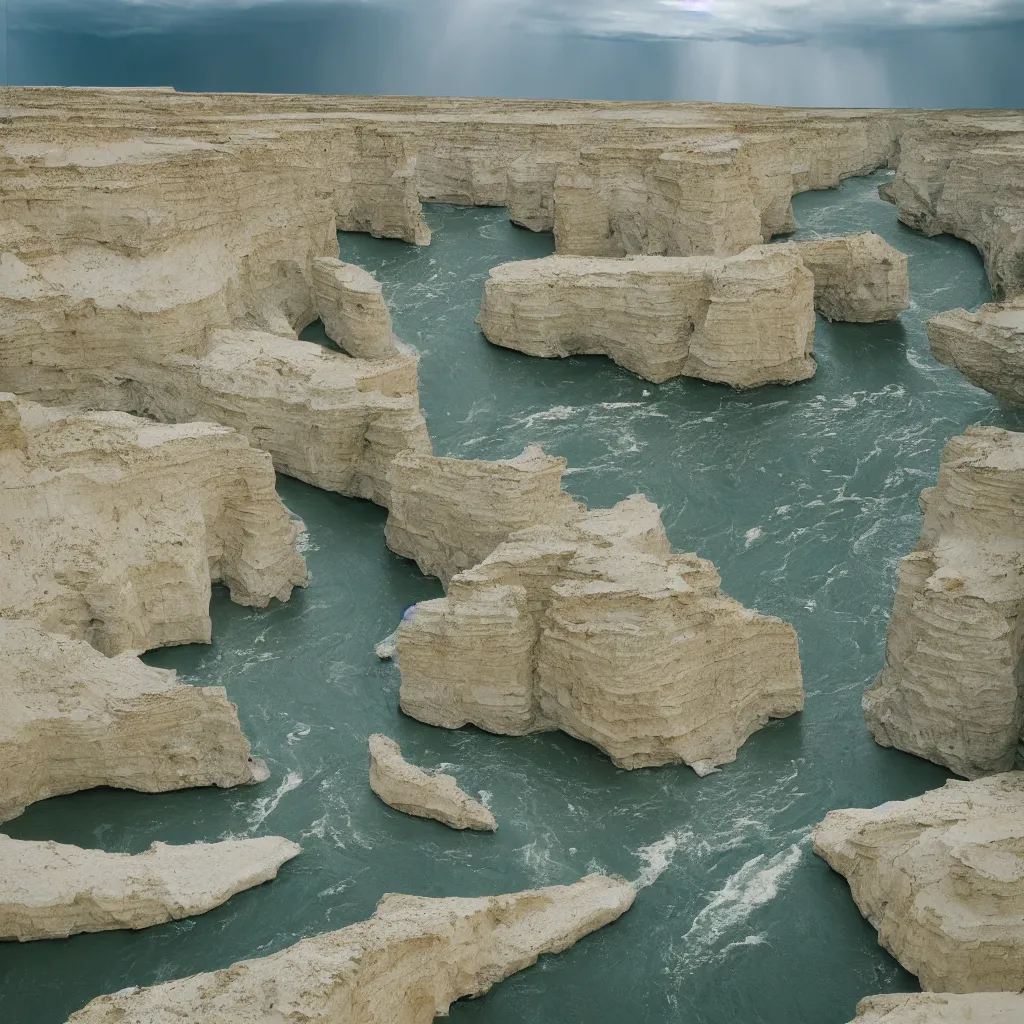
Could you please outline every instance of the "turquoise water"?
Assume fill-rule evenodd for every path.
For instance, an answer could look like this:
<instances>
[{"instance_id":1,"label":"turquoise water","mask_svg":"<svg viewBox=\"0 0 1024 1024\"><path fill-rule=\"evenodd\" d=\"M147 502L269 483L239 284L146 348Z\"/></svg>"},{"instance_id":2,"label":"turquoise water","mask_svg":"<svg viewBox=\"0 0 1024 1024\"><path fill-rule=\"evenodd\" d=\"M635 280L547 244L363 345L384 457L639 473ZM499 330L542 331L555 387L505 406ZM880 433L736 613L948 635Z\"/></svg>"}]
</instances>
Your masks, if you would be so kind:
<instances>
[{"instance_id":1,"label":"turquoise water","mask_svg":"<svg viewBox=\"0 0 1024 1024\"><path fill-rule=\"evenodd\" d=\"M1006 410L929 355L923 321L934 312L989 299L981 262L972 247L947 237L926 239L897 224L894 208L876 198L877 175L795 199L800 236L873 228L910 256L913 306L898 325L817 325L815 380L743 394L690 380L650 385L599 357L541 361L487 345L474 324L486 272L493 264L550 253L552 239L513 228L501 209L427 208L435 242L425 249L353 235L340 235L341 257L366 267L381 279L400 335L421 350L421 400L439 454L490 459L515 455L530 441L570 460L567 488L591 505L607 505L639 489L659 503L674 546L714 559L728 592L745 603L792 620L799 632L808 700L804 714L769 726L743 746L737 762L703 781L681 766L625 773L592 748L556 733L520 739L432 729L398 713L398 669L375 658L372 645L392 630L405 606L442 591L384 548L382 510L280 478L281 497L307 522L312 585L289 602L261 612L233 606L219 589L213 601L214 644L153 652L146 661L179 669L190 682L226 685L257 754L267 759L273 778L259 788L155 795L97 791L44 802L4 827L13 836L138 852L153 842L281 834L301 842L305 851L273 882L199 918L134 933L114 933L0 948L0 1021L57 1024L94 995L223 966L365 918L386 890L432 895L477 895L574 880L597 868L645 882L633 909L616 924L452 1011L454 1024L681 1022L688 1024L846 1024L864 994L916 988L857 913L844 882L809 852L808 831L829 809L908 797L943 783L943 769L873 744L860 716L860 694L881 665L898 559L914 545L920 525L917 494L934 480L943 443L972 422L1024 429L1023 415ZM447 766L469 792L484 791L501 825L497 835L462 834L390 811L368 790L366 738L377 730L393 736L417 764Z\"/></svg>"}]
</instances>

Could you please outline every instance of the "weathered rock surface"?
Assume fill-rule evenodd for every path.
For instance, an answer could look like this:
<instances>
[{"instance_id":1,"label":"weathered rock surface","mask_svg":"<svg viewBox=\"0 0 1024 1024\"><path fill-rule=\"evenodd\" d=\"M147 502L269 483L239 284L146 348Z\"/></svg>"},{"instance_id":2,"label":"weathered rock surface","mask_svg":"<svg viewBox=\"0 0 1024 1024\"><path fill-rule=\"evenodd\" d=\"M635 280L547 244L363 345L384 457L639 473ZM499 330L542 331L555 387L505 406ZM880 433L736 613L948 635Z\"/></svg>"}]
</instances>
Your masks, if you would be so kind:
<instances>
[{"instance_id":1,"label":"weathered rock surface","mask_svg":"<svg viewBox=\"0 0 1024 1024\"><path fill-rule=\"evenodd\" d=\"M381 900L373 917L344 929L309 938L268 957L241 962L228 969L100 997L70 1017L69 1024L173 1024L186 1019L194 1024L246 1024L256 1021L358 1021L367 1024L430 1024L436 1016L445 1016L455 999L483 995L497 982L533 964L543 954L561 952L587 934L617 919L631 906L636 890L623 880L593 874L574 884L477 899L437 899L389 894Z\"/></svg>"},{"instance_id":2,"label":"weathered rock surface","mask_svg":"<svg viewBox=\"0 0 1024 1024\"><path fill-rule=\"evenodd\" d=\"M0 940L29 940L67 937L75 933L123 929L139 929L207 912L239 892L275 878L281 865L299 854L302 848L286 839L275 837L173 846L157 842L141 855L110 853L50 842L19 841L0 835Z\"/></svg>"},{"instance_id":3,"label":"weathered rock surface","mask_svg":"<svg viewBox=\"0 0 1024 1024\"><path fill-rule=\"evenodd\" d=\"M397 353L396 343L389 311L383 299L381 286L370 273L356 266L328 257L319 257L313 261L313 282L319 314L328 336L353 357L368 359L386 358Z\"/></svg>"},{"instance_id":4,"label":"weathered rock surface","mask_svg":"<svg viewBox=\"0 0 1024 1024\"><path fill-rule=\"evenodd\" d=\"M229 787L262 781L268 777L264 762L250 758L249 744L241 730L236 709L220 686L204 688L177 683L175 672L148 667L128 653L108 659L82 641L43 632L30 623L0 620L0 822L17 816L33 801L101 786L155 793L199 786Z\"/></svg>"},{"instance_id":5,"label":"weathered rock surface","mask_svg":"<svg viewBox=\"0 0 1024 1024\"><path fill-rule=\"evenodd\" d=\"M539 446L530 445L515 459L494 461L453 459L407 453L396 456L391 463L388 481L390 505L385 535L390 550L417 563L425 574L438 576L446 587L454 574L477 564L515 532L529 526L545 523L555 525L577 519L585 509L562 490L561 480L566 467L566 460L545 455Z\"/></svg>"},{"instance_id":6,"label":"weathered rock surface","mask_svg":"<svg viewBox=\"0 0 1024 1024\"><path fill-rule=\"evenodd\" d=\"M988 427L969 427L966 434L949 442L943 454L938 485L921 493L925 517L918 546L901 563L898 587L889 626L885 665L874 686L863 697L868 726L878 743L918 754L969 778L1013 768L1024 724L1024 646L1021 641L1024 606L1024 435Z\"/></svg>"},{"instance_id":7,"label":"weathered rock surface","mask_svg":"<svg viewBox=\"0 0 1024 1024\"><path fill-rule=\"evenodd\" d=\"M497 822L490 811L459 788L454 777L442 774L429 774L404 760L398 743L381 734L374 734L369 739L371 789L385 804L406 814L436 820L453 828L492 831L497 830Z\"/></svg>"},{"instance_id":8,"label":"weathered rock surface","mask_svg":"<svg viewBox=\"0 0 1024 1024\"><path fill-rule=\"evenodd\" d=\"M1007 993L952 994L925 993L921 994L897 994L868 997L858 1003L856 1020L850 1024L1020 1024L1024 1019L1024 995Z\"/></svg>"},{"instance_id":9,"label":"weathered rock surface","mask_svg":"<svg viewBox=\"0 0 1024 1024\"><path fill-rule=\"evenodd\" d=\"M828 320L864 323L893 320L909 307L908 257L872 231L858 234L832 237L786 243L793 247L815 278L815 309Z\"/></svg>"},{"instance_id":10,"label":"weathered rock surface","mask_svg":"<svg viewBox=\"0 0 1024 1024\"><path fill-rule=\"evenodd\" d=\"M928 321L927 328L932 351L936 359L959 370L972 383L981 387L1007 402L1024 405L1024 300L1018 299L1010 302L985 304L975 312L957 309L938 314Z\"/></svg>"},{"instance_id":11,"label":"weathered rock surface","mask_svg":"<svg viewBox=\"0 0 1024 1024\"><path fill-rule=\"evenodd\" d=\"M120 413L85 413L49 408L0 394L0 618L30 619L45 630L85 640L105 655L210 640L209 600L212 580L226 583L235 602L262 608L275 598L286 601L294 587L306 585L306 567L295 545L303 526L291 517L277 496L271 459L234 430L206 423L162 425Z\"/></svg>"},{"instance_id":12,"label":"weathered rock surface","mask_svg":"<svg viewBox=\"0 0 1024 1024\"><path fill-rule=\"evenodd\" d=\"M888 803L875 808L832 811L813 832L814 850L847 879L858 908L879 932L879 941L930 991L961 993L1024 990L1024 772L1011 772L971 782L951 782L916 799Z\"/></svg>"},{"instance_id":13,"label":"weathered rock surface","mask_svg":"<svg viewBox=\"0 0 1024 1024\"><path fill-rule=\"evenodd\" d=\"M657 506L636 495L611 509L596 510L563 525L539 525L515 533L477 566L451 578L447 598L419 603L405 618L397 634L402 710L421 721L453 729L470 723L491 732L513 735L560 729L607 752L618 766L629 768L684 762L701 774L735 758L740 745L772 717L787 717L803 708L803 693L796 635L790 624L747 610L719 590L720 580L712 564L693 555L672 555Z\"/></svg>"},{"instance_id":14,"label":"weathered rock surface","mask_svg":"<svg viewBox=\"0 0 1024 1024\"><path fill-rule=\"evenodd\" d=\"M623 259L592 259L560 256L505 264L490 270L478 323L491 343L536 356L559 357L581 354L603 354L645 379L658 382L684 375L746 388L772 382L792 382L812 377L816 368L811 352L814 332L814 282L798 254L783 246L757 246L729 259L642 256Z\"/></svg>"}]
</instances>

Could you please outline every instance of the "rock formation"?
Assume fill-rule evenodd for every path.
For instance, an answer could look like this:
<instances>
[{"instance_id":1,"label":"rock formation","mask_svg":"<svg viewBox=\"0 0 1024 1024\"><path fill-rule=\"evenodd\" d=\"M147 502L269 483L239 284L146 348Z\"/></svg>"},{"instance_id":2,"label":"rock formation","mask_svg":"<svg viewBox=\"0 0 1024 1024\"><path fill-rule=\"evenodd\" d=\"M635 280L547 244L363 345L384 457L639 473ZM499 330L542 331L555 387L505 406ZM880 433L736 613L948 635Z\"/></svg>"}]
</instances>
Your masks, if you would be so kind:
<instances>
[{"instance_id":1,"label":"rock formation","mask_svg":"<svg viewBox=\"0 0 1024 1024\"><path fill-rule=\"evenodd\" d=\"M923 492L921 502L925 516L918 547L902 561L887 642L885 665L874 686L863 697L868 727L879 743L918 754L969 778L1013 767L1024 724L1024 648L1020 639L1024 609L1024 435L987 427L970 427L965 434L950 441L943 454L938 485Z\"/></svg>"},{"instance_id":2,"label":"rock formation","mask_svg":"<svg viewBox=\"0 0 1024 1024\"><path fill-rule=\"evenodd\" d=\"M1024 405L1024 300L1018 299L1001 304L993 303L983 305L975 313L961 308L938 314L928 321L927 328L932 351L936 359L959 370L969 381L1007 402Z\"/></svg>"},{"instance_id":3,"label":"rock formation","mask_svg":"<svg viewBox=\"0 0 1024 1024\"><path fill-rule=\"evenodd\" d=\"M425 574L438 576L446 586L454 574L478 564L515 531L544 522L555 525L577 519L585 509L562 491L561 480L566 467L566 460L545 455L539 446L530 445L515 459L494 461L444 458L406 453L393 459L388 482L391 500L385 535L389 548L401 556L415 560Z\"/></svg>"},{"instance_id":4,"label":"rock formation","mask_svg":"<svg viewBox=\"0 0 1024 1024\"><path fill-rule=\"evenodd\" d=\"M815 278L815 309L828 320L864 323L893 320L909 307L908 258L875 233L864 233L787 243L793 247Z\"/></svg>"},{"instance_id":5,"label":"rock formation","mask_svg":"<svg viewBox=\"0 0 1024 1024\"><path fill-rule=\"evenodd\" d=\"M241 962L227 969L100 997L70 1017L69 1024L171 1024L186 1019L195 1024L229 1024L258 1021L359 1021L363 1024L429 1024L438 1016L445 1016L455 999L483 995L497 982L533 964L542 954L561 952L587 934L617 919L631 906L636 890L626 881L592 874L576 884L475 899L437 899L391 894L382 898L372 919L307 939L268 957Z\"/></svg>"},{"instance_id":6,"label":"rock formation","mask_svg":"<svg viewBox=\"0 0 1024 1024\"><path fill-rule=\"evenodd\" d=\"M369 740L371 789L385 804L406 814L437 820L455 829L497 830L497 822L490 811L459 788L454 777L442 774L429 774L405 761L398 744L386 736L375 733Z\"/></svg>"},{"instance_id":7,"label":"rock formation","mask_svg":"<svg viewBox=\"0 0 1024 1024\"><path fill-rule=\"evenodd\" d=\"M17 816L33 801L101 786L155 793L200 786L228 787L263 781L268 777L264 762L250 758L249 744L241 730L236 709L220 686L204 688L178 684L175 672L148 667L130 654L107 659L84 642L42 632L30 623L0 620L0 809L0 822Z\"/></svg>"},{"instance_id":8,"label":"rock formation","mask_svg":"<svg viewBox=\"0 0 1024 1024\"><path fill-rule=\"evenodd\" d=\"M814 281L797 254L782 246L758 246L730 259L642 257L623 259L590 259L558 256L505 264L490 270L478 323L491 343L536 356L559 357L581 354L603 354L643 378L659 383L677 376L689 376L745 388L773 382L792 382L813 377Z\"/></svg>"},{"instance_id":9,"label":"rock formation","mask_svg":"<svg viewBox=\"0 0 1024 1024\"><path fill-rule=\"evenodd\" d=\"M971 782L951 782L916 799L884 804L873 809L832 811L814 831L814 850L847 879L858 908L879 932L879 941L930 991L960 993L1024 990L1024 772L1011 772Z\"/></svg>"},{"instance_id":10,"label":"rock formation","mask_svg":"<svg viewBox=\"0 0 1024 1024\"><path fill-rule=\"evenodd\" d=\"M1020 1024L1024 1019L1024 995L1007 993L951 994L924 993L920 994L899 994L868 997L858 1004L856 1020L850 1024Z\"/></svg>"},{"instance_id":11,"label":"rock formation","mask_svg":"<svg viewBox=\"0 0 1024 1024\"><path fill-rule=\"evenodd\" d=\"M514 533L479 565L451 578L447 598L417 604L397 631L402 711L422 721L451 729L471 723L488 731L515 736L558 728L607 752L616 764L629 769L683 761L701 774L735 758L739 746L772 717L785 717L802 709L803 695L796 634L788 623L751 612L721 593L715 567L694 555L671 555L657 506L636 495L613 508L589 512L573 522L536 526Z\"/></svg>"},{"instance_id":12,"label":"rock formation","mask_svg":"<svg viewBox=\"0 0 1024 1024\"><path fill-rule=\"evenodd\" d=\"M155 842L147 852L137 855L103 852L50 842L19 841L0 835L0 940L29 940L67 937L75 933L123 929L139 929L206 912L226 902L233 895L275 878L281 865L296 856L302 848L286 839L275 837L173 846Z\"/></svg>"},{"instance_id":13,"label":"rock formation","mask_svg":"<svg viewBox=\"0 0 1024 1024\"><path fill-rule=\"evenodd\" d=\"M294 586L306 585L305 562L295 548L302 526L290 516L277 495L271 460L233 430L210 424L161 425L120 413L83 413L45 407L0 394L0 551L4 552L0 584L0 617L33 620L45 631L71 635L108 654L210 640L209 600L212 580L226 583L235 602L257 607L288 598Z\"/></svg>"},{"instance_id":14,"label":"rock formation","mask_svg":"<svg viewBox=\"0 0 1024 1024\"><path fill-rule=\"evenodd\" d=\"M368 359L386 358L397 353L390 313L383 299L381 285L365 270L329 257L319 257L313 262L313 283L317 298L318 311L328 336L353 357Z\"/></svg>"}]
</instances>

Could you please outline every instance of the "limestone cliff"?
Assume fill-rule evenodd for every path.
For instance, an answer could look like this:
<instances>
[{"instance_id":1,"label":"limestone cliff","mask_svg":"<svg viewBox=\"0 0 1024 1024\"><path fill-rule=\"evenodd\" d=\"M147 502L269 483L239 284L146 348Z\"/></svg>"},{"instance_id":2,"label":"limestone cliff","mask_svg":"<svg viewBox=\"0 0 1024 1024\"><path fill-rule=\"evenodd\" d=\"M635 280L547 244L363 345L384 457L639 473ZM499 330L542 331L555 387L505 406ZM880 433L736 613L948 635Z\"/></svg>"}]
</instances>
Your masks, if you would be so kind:
<instances>
[{"instance_id":1,"label":"limestone cliff","mask_svg":"<svg viewBox=\"0 0 1024 1024\"><path fill-rule=\"evenodd\" d=\"M140 855L109 853L50 842L19 841L0 835L0 940L28 940L62 938L81 932L144 928L213 910L237 893L275 878L281 865L299 854L301 847L285 839L276 837L174 846L157 843Z\"/></svg>"},{"instance_id":2,"label":"limestone cliff","mask_svg":"<svg viewBox=\"0 0 1024 1024\"><path fill-rule=\"evenodd\" d=\"M884 669L863 700L869 728L878 742L923 756L969 778L1013 767L1024 724L1024 643L1024 435L987 427L970 427L965 434L950 441L943 454L938 485L923 492L921 502L925 515L918 546L901 563L898 587L889 626Z\"/></svg>"},{"instance_id":3,"label":"limestone cliff","mask_svg":"<svg viewBox=\"0 0 1024 1024\"><path fill-rule=\"evenodd\" d=\"M814 850L847 879L858 908L879 932L879 941L930 991L959 993L1024 990L1024 772L1011 772L971 782L951 782L918 798L884 804L873 809L832 811L814 831Z\"/></svg>"},{"instance_id":4,"label":"limestone cliff","mask_svg":"<svg viewBox=\"0 0 1024 1024\"><path fill-rule=\"evenodd\" d=\"M388 484L391 500L385 535L389 548L397 554L415 560L425 574L438 576L446 586L454 574L477 564L516 531L540 523L558 524L580 517L584 507L562 491L561 480L566 467L566 460L545 455L539 446L530 445L515 459L494 461L453 459L406 453L395 457L391 464Z\"/></svg>"},{"instance_id":5,"label":"limestone cliff","mask_svg":"<svg viewBox=\"0 0 1024 1024\"><path fill-rule=\"evenodd\" d=\"M994 394L1004 401L1024 406L1024 298L1008 302L985 304L974 313L961 308L938 314L928 321L927 328L932 351L936 359L959 370L970 382Z\"/></svg>"},{"instance_id":6,"label":"limestone cliff","mask_svg":"<svg viewBox=\"0 0 1024 1024\"><path fill-rule=\"evenodd\" d=\"M264 763L251 758L249 744L241 730L236 710L222 687L198 687L179 684L173 671L150 668L128 653L108 659L83 642L43 632L28 622L0 621L0 822L15 817L34 801L101 786L155 792L210 785L228 787L263 781L268 776Z\"/></svg>"},{"instance_id":7,"label":"limestone cliff","mask_svg":"<svg viewBox=\"0 0 1024 1024\"><path fill-rule=\"evenodd\" d=\"M328 336L353 357L372 359L386 358L396 354L396 340L393 333L390 313L384 301L380 284L365 270L329 257L320 257L313 262L313 283L316 294L318 311Z\"/></svg>"},{"instance_id":8,"label":"limestone cliff","mask_svg":"<svg viewBox=\"0 0 1024 1024\"><path fill-rule=\"evenodd\" d=\"M397 633L402 711L430 724L456 729L468 723L492 732L514 735L557 729L598 746L623 768L683 762L702 774L735 758L740 745L772 717L786 717L802 709L803 695L796 634L788 623L751 612L721 593L715 567L694 555L671 555L657 506L637 495L612 509L597 510L564 525L538 525L513 534L477 566L452 577L447 598L419 603L405 618Z\"/></svg>"},{"instance_id":9,"label":"limestone cliff","mask_svg":"<svg viewBox=\"0 0 1024 1024\"><path fill-rule=\"evenodd\" d=\"M495 831L498 824L490 811L459 788L454 777L442 774L429 774L404 760L399 745L385 735L375 734L369 740L371 789L384 803L406 814L433 819L456 829L469 829Z\"/></svg>"},{"instance_id":10,"label":"limestone cliff","mask_svg":"<svg viewBox=\"0 0 1024 1024\"><path fill-rule=\"evenodd\" d=\"M0 551L4 552L0 584L0 618L34 619L43 630L71 635L108 654L210 640L209 602L212 580L226 583L235 602L257 607L288 598L294 586L306 586L306 566L295 545L303 526L291 517L277 496L272 461L233 430L206 423L161 425L120 413L81 413L23 402L0 395Z\"/></svg>"},{"instance_id":11,"label":"limestone cliff","mask_svg":"<svg viewBox=\"0 0 1024 1024\"><path fill-rule=\"evenodd\" d=\"M1024 1019L1024 995L1007 993L949 994L926 993L922 994L898 994L868 997L858 1004L856 1020L850 1024L1020 1024Z\"/></svg>"},{"instance_id":12,"label":"limestone cliff","mask_svg":"<svg viewBox=\"0 0 1024 1024\"><path fill-rule=\"evenodd\" d=\"M474 899L437 899L391 894L382 898L372 919L307 939L268 957L241 962L227 969L100 997L70 1017L69 1024L175 1024L185 1019L196 1024L248 1024L255 1021L358 1021L364 1024L429 1024L457 999L482 995L504 978L535 963L540 955L561 952L587 934L617 919L631 906L636 890L626 881L592 874L575 884Z\"/></svg>"}]
</instances>

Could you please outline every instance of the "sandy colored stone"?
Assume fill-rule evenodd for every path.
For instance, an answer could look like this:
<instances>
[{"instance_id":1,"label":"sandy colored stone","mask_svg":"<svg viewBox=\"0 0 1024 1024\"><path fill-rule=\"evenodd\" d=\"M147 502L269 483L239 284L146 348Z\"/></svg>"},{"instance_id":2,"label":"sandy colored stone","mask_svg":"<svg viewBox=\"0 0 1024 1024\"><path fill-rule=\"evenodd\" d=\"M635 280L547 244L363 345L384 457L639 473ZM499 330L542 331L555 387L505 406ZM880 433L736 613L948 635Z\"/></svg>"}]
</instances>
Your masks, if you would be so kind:
<instances>
[{"instance_id":1,"label":"sandy colored stone","mask_svg":"<svg viewBox=\"0 0 1024 1024\"><path fill-rule=\"evenodd\" d=\"M602 354L644 378L658 383L679 376L690 376L743 388L774 382L791 382L812 377L816 369L811 353L814 331L814 280L797 254L781 246L757 246L729 259L643 256L624 259L600 259L557 256L505 264L490 270L478 323L490 342L534 356L561 357L580 354Z\"/></svg>"},{"instance_id":2,"label":"sandy colored stone","mask_svg":"<svg viewBox=\"0 0 1024 1024\"><path fill-rule=\"evenodd\" d=\"M397 634L402 710L421 721L451 729L471 724L492 732L515 736L558 728L605 751L619 767L634 768L682 762L703 774L735 758L742 743L771 718L792 715L804 706L796 633L788 623L750 611L722 593L712 564L693 555L671 555L657 506L636 495L611 509L597 510L565 525L539 525L515 533L477 566L451 578L447 598L419 603L406 615Z\"/></svg>"},{"instance_id":3,"label":"sandy colored stone","mask_svg":"<svg viewBox=\"0 0 1024 1024\"><path fill-rule=\"evenodd\" d=\"M970 782L952 781L915 799L884 804L873 809L833 810L813 832L814 851L847 879L859 910L879 932L879 941L909 971L917 975L924 990L959 993L1024 990L1024 772L1010 772Z\"/></svg>"},{"instance_id":4,"label":"sandy colored stone","mask_svg":"<svg viewBox=\"0 0 1024 1024\"><path fill-rule=\"evenodd\" d=\"M396 742L381 734L373 734L369 740L371 789L385 804L406 814L433 819L456 829L495 831L498 826L493 814L484 806L459 788L454 777L443 774L429 774L404 760L400 747Z\"/></svg>"},{"instance_id":5,"label":"sandy colored stone","mask_svg":"<svg viewBox=\"0 0 1024 1024\"><path fill-rule=\"evenodd\" d=\"M790 242L814 277L815 285L815 309L828 320L863 323L894 320L910 306L907 256L873 232Z\"/></svg>"},{"instance_id":6,"label":"sandy colored stone","mask_svg":"<svg viewBox=\"0 0 1024 1024\"><path fill-rule=\"evenodd\" d=\"M878 742L925 757L969 778L1013 768L1024 725L1024 670L1021 625L1024 608L1024 435L989 427L969 427L965 434L950 441L943 452L938 485L921 493L924 521L918 546L901 563L898 587L890 620L884 669L864 697L864 709L870 731Z\"/></svg>"},{"instance_id":7,"label":"sandy colored stone","mask_svg":"<svg viewBox=\"0 0 1024 1024\"><path fill-rule=\"evenodd\" d=\"M425 574L438 576L446 587L454 574L479 563L514 532L535 524L569 522L583 514L584 508L563 491L561 482L567 460L545 455L538 445L530 445L517 458L496 461L455 459L404 453L392 459L389 478L390 506L385 535L389 549L416 562Z\"/></svg>"},{"instance_id":8,"label":"sandy colored stone","mask_svg":"<svg viewBox=\"0 0 1024 1024\"><path fill-rule=\"evenodd\" d=\"M383 299L381 286L371 274L359 267L328 257L320 257L313 261L313 283L317 301L317 308L327 335L351 356L366 359L378 359L393 356L397 351L390 313Z\"/></svg>"},{"instance_id":9,"label":"sandy colored stone","mask_svg":"<svg viewBox=\"0 0 1024 1024\"><path fill-rule=\"evenodd\" d=\"M0 822L15 817L35 801L101 786L147 792L161 792L200 786L228 787L264 781L269 775L263 762L250 757L250 746L239 725L237 710L222 687L198 687L177 683L176 672L149 667L128 653L109 659L81 641L43 632L30 623L0 620Z\"/></svg>"},{"instance_id":10,"label":"sandy colored stone","mask_svg":"<svg viewBox=\"0 0 1024 1024\"><path fill-rule=\"evenodd\" d=\"M86 640L105 655L210 640L209 604L212 580L227 584L234 602L264 608L272 599L287 600L294 587L307 584L305 563L295 546L303 525L291 516L278 498L270 456L255 449L236 431L208 423L158 424L121 413L86 413L50 408L0 395L3 429L0 452L0 618L33 619L44 630Z\"/></svg>"},{"instance_id":11,"label":"sandy colored stone","mask_svg":"<svg viewBox=\"0 0 1024 1024\"><path fill-rule=\"evenodd\" d=\"M173 846L157 842L141 855L110 853L51 842L20 841L0 835L0 940L28 940L62 938L78 933L123 929L140 929L210 911L240 892L275 878L281 865L301 853L301 847L285 838L273 837Z\"/></svg>"},{"instance_id":12,"label":"sandy colored stone","mask_svg":"<svg viewBox=\"0 0 1024 1024\"><path fill-rule=\"evenodd\" d=\"M941 313L928 320L927 329L933 355L941 362L957 369L972 383L1013 404L1024 405L1024 298L1002 303L988 303L973 312L961 308Z\"/></svg>"},{"instance_id":13,"label":"sandy colored stone","mask_svg":"<svg viewBox=\"0 0 1024 1024\"><path fill-rule=\"evenodd\" d=\"M619 918L632 904L636 890L625 880L593 874L570 886L557 886L492 897L435 899L391 894L384 896L372 918L340 930L308 938L269 957L241 962L227 969L100 997L70 1017L69 1024L222 1024L280 1021L284 1024L304 1022L357 1021L367 1024L429 1024L457 999L482 995L504 978L535 963L539 956L565 950L587 934Z\"/></svg>"},{"instance_id":14,"label":"sandy colored stone","mask_svg":"<svg viewBox=\"0 0 1024 1024\"><path fill-rule=\"evenodd\" d=\"M921 994L899 994L874 996L861 1000L857 1008L857 1018L852 1024L1020 1024L1024 1019L1024 994L998 993L954 994L925 993Z\"/></svg>"}]
</instances>

